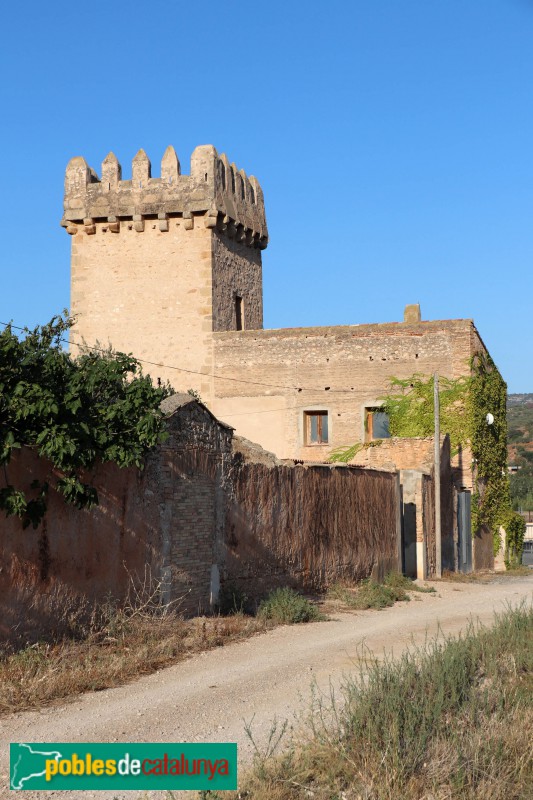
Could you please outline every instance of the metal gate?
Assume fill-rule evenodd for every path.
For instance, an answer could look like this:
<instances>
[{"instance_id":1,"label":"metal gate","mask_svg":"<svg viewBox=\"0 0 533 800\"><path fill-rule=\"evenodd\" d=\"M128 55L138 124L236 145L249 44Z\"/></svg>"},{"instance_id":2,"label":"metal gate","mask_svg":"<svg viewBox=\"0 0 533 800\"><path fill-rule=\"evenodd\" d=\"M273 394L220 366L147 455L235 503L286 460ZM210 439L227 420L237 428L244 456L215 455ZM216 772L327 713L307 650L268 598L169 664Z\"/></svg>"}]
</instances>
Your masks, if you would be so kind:
<instances>
[{"instance_id":1,"label":"metal gate","mask_svg":"<svg viewBox=\"0 0 533 800\"><path fill-rule=\"evenodd\" d=\"M472 570L472 545L471 522L471 493L467 491L458 492L457 499L458 533L458 571L469 574Z\"/></svg>"},{"instance_id":2,"label":"metal gate","mask_svg":"<svg viewBox=\"0 0 533 800\"><path fill-rule=\"evenodd\" d=\"M533 566L533 539L528 539L523 541L523 546L522 565L527 566Z\"/></svg>"}]
</instances>

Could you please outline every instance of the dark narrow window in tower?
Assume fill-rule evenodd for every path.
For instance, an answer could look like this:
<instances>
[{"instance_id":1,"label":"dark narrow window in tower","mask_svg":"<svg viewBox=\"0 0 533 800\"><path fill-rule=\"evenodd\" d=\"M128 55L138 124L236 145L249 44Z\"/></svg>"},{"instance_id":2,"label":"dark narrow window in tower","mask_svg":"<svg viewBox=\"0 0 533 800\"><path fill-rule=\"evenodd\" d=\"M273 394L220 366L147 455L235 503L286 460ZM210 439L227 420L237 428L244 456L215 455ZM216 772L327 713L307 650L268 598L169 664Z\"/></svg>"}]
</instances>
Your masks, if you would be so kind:
<instances>
[{"instance_id":1,"label":"dark narrow window in tower","mask_svg":"<svg viewBox=\"0 0 533 800\"><path fill-rule=\"evenodd\" d=\"M240 296L235 296L235 308L236 326L236 330L239 331L244 329L243 301L243 298Z\"/></svg>"},{"instance_id":2,"label":"dark narrow window in tower","mask_svg":"<svg viewBox=\"0 0 533 800\"><path fill-rule=\"evenodd\" d=\"M235 174L233 168L231 170L231 181L232 193L235 194Z\"/></svg>"},{"instance_id":3,"label":"dark narrow window in tower","mask_svg":"<svg viewBox=\"0 0 533 800\"><path fill-rule=\"evenodd\" d=\"M222 190L225 191L226 189L226 176L225 167L223 163L224 162L219 162L220 178L222 186Z\"/></svg>"},{"instance_id":4,"label":"dark narrow window in tower","mask_svg":"<svg viewBox=\"0 0 533 800\"><path fill-rule=\"evenodd\" d=\"M241 199L244 200L245 200L245 187L243 178L241 176L240 180L241 190Z\"/></svg>"},{"instance_id":5,"label":"dark narrow window in tower","mask_svg":"<svg viewBox=\"0 0 533 800\"><path fill-rule=\"evenodd\" d=\"M251 203L254 204L255 204L255 194L253 186L250 186L250 193Z\"/></svg>"}]
</instances>

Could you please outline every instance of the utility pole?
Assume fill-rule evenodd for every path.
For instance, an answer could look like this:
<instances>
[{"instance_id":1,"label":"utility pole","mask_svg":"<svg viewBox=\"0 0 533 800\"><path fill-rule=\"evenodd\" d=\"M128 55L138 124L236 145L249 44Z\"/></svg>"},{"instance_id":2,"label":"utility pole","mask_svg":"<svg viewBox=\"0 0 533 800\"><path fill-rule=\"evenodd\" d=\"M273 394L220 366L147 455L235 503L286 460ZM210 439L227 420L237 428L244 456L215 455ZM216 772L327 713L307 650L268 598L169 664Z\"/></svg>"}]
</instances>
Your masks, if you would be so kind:
<instances>
[{"instance_id":1,"label":"utility pole","mask_svg":"<svg viewBox=\"0 0 533 800\"><path fill-rule=\"evenodd\" d=\"M435 511L435 534L436 556L435 572L438 579L442 578L442 558L441 535L441 493L440 470L440 415L438 373L434 373L434 489Z\"/></svg>"}]
</instances>

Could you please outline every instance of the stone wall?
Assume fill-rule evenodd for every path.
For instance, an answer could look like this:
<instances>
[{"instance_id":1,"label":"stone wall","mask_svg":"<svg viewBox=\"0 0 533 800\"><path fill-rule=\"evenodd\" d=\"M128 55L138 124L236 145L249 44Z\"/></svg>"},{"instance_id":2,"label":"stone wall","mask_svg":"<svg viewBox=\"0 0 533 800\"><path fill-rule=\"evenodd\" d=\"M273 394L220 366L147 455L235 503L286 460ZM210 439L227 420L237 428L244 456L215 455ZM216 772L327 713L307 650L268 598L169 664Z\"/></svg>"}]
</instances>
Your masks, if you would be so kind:
<instances>
[{"instance_id":1,"label":"stone wall","mask_svg":"<svg viewBox=\"0 0 533 800\"><path fill-rule=\"evenodd\" d=\"M263 309L261 253L260 249L252 249L241 243L215 233L212 240L213 262L213 319L212 330L217 331L236 330L235 305L236 295L243 299L243 329L263 329Z\"/></svg>"},{"instance_id":2,"label":"stone wall","mask_svg":"<svg viewBox=\"0 0 533 800\"><path fill-rule=\"evenodd\" d=\"M182 175L174 148L168 148L161 163L161 177L152 178L150 161L142 149L133 160L131 180L122 180L122 168L112 153L103 161L100 179L81 157L72 159L66 169L63 226L72 237L71 314L76 317L71 347L77 355L77 344L97 345L125 351L146 362L142 367L156 379L168 380L178 390L196 389L208 404L213 395L213 373L212 330L236 330L235 296L243 297L245 328L262 327L262 293L261 252L268 244L263 196L259 183L232 164L212 146L200 146L192 153L190 175Z\"/></svg>"},{"instance_id":3,"label":"stone wall","mask_svg":"<svg viewBox=\"0 0 533 800\"><path fill-rule=\"evenodd\" d=\"M394 437L389 439L384 439L375 446L364 448L357 453L351 463L358 465L376 469L391 469L404 470L413 469L431 471L434 459L434 437L420 437L406 438Z\"/></svg>"},{"instance_id":4,"label":"stone wall","mask_svg":"<svg viewBox=\"0 0 533 800\"><path fill-rule=\"evenodd\" d=\"M219 379L214 382L215 398L211 406L216 415L236 428L237 432L259 443L282 458L294 458L306 461L324 461L331 449L365 440L365 408L379 407L380 399L388 392L391 377L406 378L415 373L430 375L436 371L443 376L454 378L469 373L473 348L484 348L470 319L428 322L250 331L240 333L220 332L214 334L214 361ZM328 411L329 442L322 445L310 445L305 440L303 421L305 411ZM246 376L248 384L232 380Z\"/></svg>"},{"instance_id":5,"label":"stone wall","mask_svg":"<svg viewBox=\"0 0 533 800\"><path fill-rule=\"evenodd\" d=\"M172 385L181 389L196 388L207 399L211 391L210 374L213 370L211 339L212 265L211 234L201 223L187 231L184 219L170 220L168 232L160 232L156 221L147 222L143 232L137 232L131 223L122 225L120 233L111 233L107 223L97 221L94 234L88 235L82 229L72 239L71 314L77 317L71 338L75 342L98 343L103 347L110 345L117 350L134 353L135 357L205 374L199 375L164 368L153 364L143 364L143 370L154 378L168 379ZM79 349L71 345L72 354L77 356Z\"/></svg>"}]
</instances>

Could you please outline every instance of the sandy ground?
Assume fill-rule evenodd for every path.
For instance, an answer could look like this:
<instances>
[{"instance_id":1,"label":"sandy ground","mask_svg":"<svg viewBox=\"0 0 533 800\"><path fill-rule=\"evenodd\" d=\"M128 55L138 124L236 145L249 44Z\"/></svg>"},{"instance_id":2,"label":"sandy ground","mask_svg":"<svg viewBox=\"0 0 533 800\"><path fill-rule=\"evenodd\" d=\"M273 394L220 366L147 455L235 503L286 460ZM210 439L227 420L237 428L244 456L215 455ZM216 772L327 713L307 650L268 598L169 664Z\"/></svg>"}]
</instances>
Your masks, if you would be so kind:
<instances>
[{"instance_id":1,"label":"sandy ground","mask_svg":"<svg viewBox=\"0 0 533 800\"><path fill-rule=\"evenodd\" d=\"M487 624L493 622L493 613L524 600L530 604L533 599L533 580L532 576L498 577L488 584L470 583L435 583L436 594L412 594L412 601L383 610L333 614L331 621L297 626L284 626L247 640L204 653L124 687L84 695L62 706L12 715L0 720L0 800L19 797L28 800L65 798L137 800L137 792L27 792L11 793L8 789L8 742L117 742L229 741L238 743L239 769L252 760L254 749L244 725L250 722L255 743L260 749L265 748L274 718L285 720L296 729L309 707L312 683L327 696L357 664L362 645L378 656L385 652L398 654L413 642L419 644L440 629L446 634L457 634L473 618ZM158 800L163 795L152 791L142 797Z\"/></svg>"}]
</instances>

